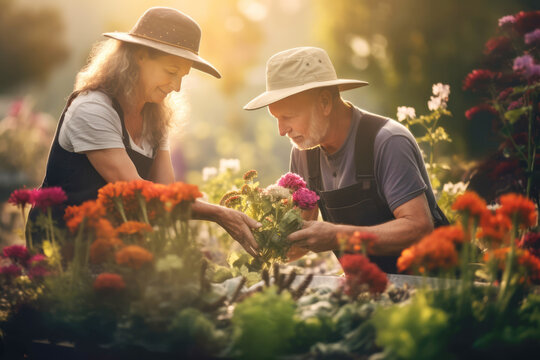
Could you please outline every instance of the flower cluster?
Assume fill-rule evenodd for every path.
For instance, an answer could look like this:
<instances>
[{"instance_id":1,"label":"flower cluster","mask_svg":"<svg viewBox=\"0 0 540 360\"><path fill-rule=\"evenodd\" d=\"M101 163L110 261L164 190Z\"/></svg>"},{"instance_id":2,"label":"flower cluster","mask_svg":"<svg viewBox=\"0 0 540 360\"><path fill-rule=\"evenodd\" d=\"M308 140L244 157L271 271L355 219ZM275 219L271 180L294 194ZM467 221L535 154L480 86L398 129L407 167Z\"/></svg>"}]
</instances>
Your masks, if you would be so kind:
<instances>
[{"instance_id":1,"label":"flower cluster","mask_svg":"<svg viewBox=\"0 0 540 360\"><path fill-rule=\"evenodd\" d=\"M47 257L41 254L31 255L26 246L18 245L12 245L3 248L2 253L0 256L0 264L4 264L0 268L0 277L4 277L9 280L22 275L26 275L31 279L41 279L51 273L48 263Z\"/></svg>"},{"instance_id":2,"label":"flower cluster","mask_svg":"<svg viewBox=\"0 0 540 360\"><path fill-rule=\"evenodd\" d=\"M59 187L48 187L50 188L28 189L19 189L12 192L8 200L9 203L24 208L27 204L45 211L49 207L60 204L66 201L67 197L64 191Z\"/></svg>"},{"instance_id":3,"label":"flower cluster","mask_svg":"<svg viewBox=\"0 0 540 360\"><path fill-rule=\"evenodd\" d=\"M339 260L346 276L345 283L345 290L348 295L354 298L363 291L368 291L373 294L383 293L386 288L388 281L386 274L382 271L376 265L372 263L364 256L360 254L344 254Z\"/></svg>"},{"instance_id":4,"label":"flower cluster","mask_svg":"<svg viewBox=\"0 0 540 360\"><path fill-rule=\"evenodd\" d=\"M274 259L286 260L290 244L286 237L301 227L300 210L310 210L316 207L319 198L317 194L306 187L306 183L298 174L288 173L282 176L277 182L264 188L260 188L258 182L254 182L258 175L256 170L250 170L243 175L244 183L240 190L232 190L223 195L220 201L221 205L239 210L260 222L263 226L252 231L261 251L259 259L260 265L267 264Z\"/></svg>"},{"instance_id":5,"label":"flower cluster","mask_svg":"<svg viewBox=\"0 0 540 360\"><path fill-rule=\"evenodd\" d=\"M121 290L125 289L126 285L124 280L121 275L116 274L112 273L101 273L95 280L93 286L96 291L101 292L117 292Z\"/></svg>"},{"instance_id":6,"label":"flower cluster","mask_svg":"<svg viewBox=\"0 0 540 360\"><path fill-rule=\"evenodd\" d=\"M362 253L366 255L370 252L377 238L374 234L367 232L356 231L349 236L343 234L339 234L337 236L341 251L345 253Z\"/></svg>"}]
</instances>

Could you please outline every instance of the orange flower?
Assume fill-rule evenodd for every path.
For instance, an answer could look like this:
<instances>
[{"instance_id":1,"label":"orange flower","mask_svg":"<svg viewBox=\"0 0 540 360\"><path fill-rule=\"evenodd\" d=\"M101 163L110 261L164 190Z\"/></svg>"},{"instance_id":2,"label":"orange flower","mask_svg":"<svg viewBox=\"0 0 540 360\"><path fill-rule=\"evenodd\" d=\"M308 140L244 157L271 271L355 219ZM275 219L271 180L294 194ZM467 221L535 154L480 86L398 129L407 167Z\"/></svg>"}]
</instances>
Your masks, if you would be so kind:
<instances>
[{"instance_id":1,"label":"orange flower","mask_svg":"<svg viewBox=\"0 0 540 360\"><path fill-rule=\"evenodd\" d=\"M540 282L540 259L533 255L528 250L516 248L516 254L517 262L523 272L524 270L528 276L526 279L528 283L536 283ZM495 261L499 270L505 270L507 256L510 252L510 247L505 247L488 252L484 254L484 261L486 262Z\"/></svg>"},{"instance_id":2,"label":"orange flower","mask_svg":"<svg viewBox=\"0 0 540 360\"><path fill-rule=\"evenodd\" d=\"M91 224L101 217L105 216L105 209L101 205L101 203L95 200L84 201L80 206L68 206L65 211L64 218L66 222L66 225L71 232L71 233L75 233L80 225L84 219L87 219L87 222Z\"/></svg>"},{"instance_id":3,"label":"orange flower","mask_svg":"<svg viewBox=\"0 0 540 360\"><path fill-rule=\"evenodd\" d=\"M90 261L95 264L100 263L113 259L114 252L125 245L120 239L116 238L99 238L94 241L90 247Z\"/></svg>"},{"instance_id":4,"label":"orange flower","mask_svg":"<svg viewBox=\"0 0 540 360\"><path fill-rule=\"evenodd\" d=\"M386 274L382 271L374 264L369 261L365 256L358 254L347 254L339 259L341 265L346 275L346 293L354 297L357 296L361 291L364 286L367 286L368 291L374 294L382 293L386 288L388 281Z\"/></svg>"},{"instance_id":5,"label":"orange flower","mask_svg":"<svg viewBox=\"0 0 540 360\"><path fill-rule=\"evenodd\" d=\"M340 241L342 245L343 251L348 252L361 252L364 248L369 254L377 238L373 233L356 231L353 234L347 237L347 236L343 234L340 236L338 241Z\"/></svg>"},{"instance_id":6,"label":"orange flower","mask_svg":"<svg viewBox=\"0 0 540 360\"><path fill-rule=\"evenodd\" d=\"M96 291L104 292L109 291L114 291L123 290L126 286L126 285L121 275L116 274L112 273L103 273L98 276L94 282L93 286Z\"/></svg>"},{"instance_id":7,"label":"orange flower","mask_svg":"<svg viewBox=\"0 0 540 360\"><path fill-rule=\"evenodd\" d=\"M149 224L135 221L129 221L124 223L116 229L117 234L122 234L131 235L144 232L151 232L154 230L153 229Z\"/></svg>"},{"instance_id":8,"label":"orange flower","mask_svg":"<svg viewBox=\"0 0 540 360\"><path fill-rule=\"evenodd\" d=\"M180 182L175 182L175 183L168 185L161 195L160 199L165 204L165 208L168 211L172 211L175 207L177 205L182 202L193 202L197 198L202 197L202 193L198 189L196 185L187 184Z\"/></svg>"},{"instance_id":9,"label":"orange flower","mask_svg":"<svg viewBox=\"0 0 540 360\"><path fill-rule=\"evenodd\" d=\"M97 238L113 238L117 236L117 233L115 229L108 219L103 218L98 220L93 225L95 231L96 237Z\"/></svg>"},{"instance_id":10,"label":"orange flower","mask_svg":"<svg viewBox=\"0 0 540 360\"><path fill-rule=\"evenodd\" d=\"M498 245L509 242L509 231L512 227L510 219L504 214L500 212L493 213L487 210L482 217L480 223L481 228L477 234L477 238L487 240L490 244L499 246Z\"/></svg>"},{"instance_id":11,"label":"orange flower","mask_svg":"<svg viewBox=\"0 0 540 360\"><path fill-rule=\"evenodd\" d=\"M501 207L496 210L511 219L515 217L520 227L531 227L536 225L538 214L534 204L531 200L524 196L512 193L501 196L499 200Z\"/></svg>"},{"instance_id":12,"label":"orange flower","mask_svg":"<svg viewBox=\"0 0 540 360\"><path fill-rule=\"evenodd\" d=\"M458 262L458 257L455 244L459 239L459 236L454 239L446 236L458 231L454 227L450 227L451 229L446 233L432 233L422 238L419 242L404 250L398 259L397 266L400 272L408 271L409 272L416 271L423 273L427 270L431 271L439 269L450 269L456 266Z\"/></svg>"},{"instance_id":13,"label":"orange flower","mask_svg":"<svg viewBox=\"0 0 540 360\"><path fill-rule=\"evenodd\" d=\"M486 210L486 202L481 198L474 192L467 191L463 194L457 197L455 201L452 206L453 210L467 213L471 217L479 219Z\"/></svg>"},{"instance_id":14,"label":"orange flower","mask_svg":"<svg viewBox=\"0 0 540 360\"><path fill-rule=\"evenodd\" d=\"M463 230L461 226L451 225L453 226L442 226L434 230L431 234L432 237L446 239L456 244L462 244L465 240L465 235Z\"/></svg>"},{"instance_id":15,"label":"orange flower","mask_svg":"<svg viewBox=\"0 0 540 360\"><path fill-rule=\"evenodd\" d=\"M141 268L144 265L153 261L153 254L141 247L136 245L127 246L116 252L116 262L121 265L126 265L132 268L137 269Z\"/></svg>"}]
</instances>

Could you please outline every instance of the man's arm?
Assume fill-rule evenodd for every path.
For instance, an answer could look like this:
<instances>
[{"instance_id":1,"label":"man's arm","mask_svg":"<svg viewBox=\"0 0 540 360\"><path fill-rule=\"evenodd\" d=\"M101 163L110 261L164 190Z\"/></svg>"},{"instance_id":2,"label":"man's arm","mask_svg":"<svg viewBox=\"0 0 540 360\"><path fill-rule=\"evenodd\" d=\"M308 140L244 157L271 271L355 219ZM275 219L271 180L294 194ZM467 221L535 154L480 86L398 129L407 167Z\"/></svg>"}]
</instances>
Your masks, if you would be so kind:
<instances>
[{"instance_id":1,"label":"man's arm","mask_svg":"<svg viewBox=\"0 0 540 360\"><path fill-rule=\"evenodd\" d=\"M408 247L433 230L433 221L425 194L422 194L397 207L393 212L395 219L382 224L371 226L360 226L337 224L321 221L306 221L302 229L290 235L288 239L297 247L316 252L334 250L339 247L336 237L338 233L347 233L351 234L355 231L369 232L377 236L377 240L372 249L372 255L397 255L404 249Z\"/></svg>"}]
</instances>

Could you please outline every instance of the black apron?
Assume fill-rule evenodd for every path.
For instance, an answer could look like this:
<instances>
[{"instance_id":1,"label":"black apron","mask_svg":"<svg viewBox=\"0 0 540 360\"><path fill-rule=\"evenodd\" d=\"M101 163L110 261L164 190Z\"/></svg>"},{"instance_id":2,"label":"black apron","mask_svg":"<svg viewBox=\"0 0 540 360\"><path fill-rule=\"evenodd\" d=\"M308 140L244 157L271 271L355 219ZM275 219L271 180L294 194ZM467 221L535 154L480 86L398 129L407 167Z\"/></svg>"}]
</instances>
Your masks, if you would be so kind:
<instances>
[{"instance_id":1,"label":"black apron","mask_svg":"<svg viewBox=\"0 0 540 360\"><path fill-rule=\"evenodd\" d=\"M387 203L379 194L374 174L374 146L375 138L380 129L385 125L388 119L374 114L364 113L358 126L355 140L356 184L340 189L328 191L322 191L322 181L320 165L320 147L307 150L308 172L308 187L319 195L318 205L324 220L334 223L362 226L371 226L387 222L395 218ZM370 260L379 266L385 273L397 273L396 263L399 256L375 256L369 255ZM433 215L435 226L448 225L448 220L437 205ZM339 251L333 251L340 257Z\"/></svg>"},{"instance_id":2,"label":"black apron","mask_svg":"<svg viewBox=\"0 0 540 360\"><path fill-rule=\"evenodd\" d=\"M60 118L49 154L45 176L41 188L58 186L62 188L67 196L67 201L63 204L55 206L51 209L54 221L58 227L64 227L65 223L63 217L66 206L79 205L85 201L97 198L98 190L107 184L105 180L94 168L85 154L70 152L62 148L59 143L59 133L64 121L65 114L73 100L77 97L78 93L74 92L70 96ZM148 179L154 159L145 156L132 149L129 140L129 135L125 126L123 112L117 100L112 98L113 107L118 114L121 121L123 142L127 153L142 178ZM34 245L39 245L44 239L45 233L34 225L41 210L37 208L31 208L28 218L29 222L26 231L32 231L32 241ZM153 155L156 155L157 145L153 150Z\"/></svg>"}]
</instances>

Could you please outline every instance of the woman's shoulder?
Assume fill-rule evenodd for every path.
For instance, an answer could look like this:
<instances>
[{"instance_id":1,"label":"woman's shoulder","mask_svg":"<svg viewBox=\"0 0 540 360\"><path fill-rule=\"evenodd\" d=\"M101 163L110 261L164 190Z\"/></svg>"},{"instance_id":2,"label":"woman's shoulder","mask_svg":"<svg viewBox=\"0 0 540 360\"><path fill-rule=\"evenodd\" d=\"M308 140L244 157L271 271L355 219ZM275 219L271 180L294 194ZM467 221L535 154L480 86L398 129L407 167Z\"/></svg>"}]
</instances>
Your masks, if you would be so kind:
<instances>
[{"instance_id":1,"label":"woman's shoulder","mask_svg":"<svg viewBox=\"0 0 540 360\"><path fill-rule=\"evenodd\" d=\"M66 120L74 117L90 115L97 115L101 117L116 119L118 116L116 110L114 109L113 102L110 96L103 92L96 90L86 91L79 94L77 96L71 103L66 112Z\"/></svg>"}]
</instances>

